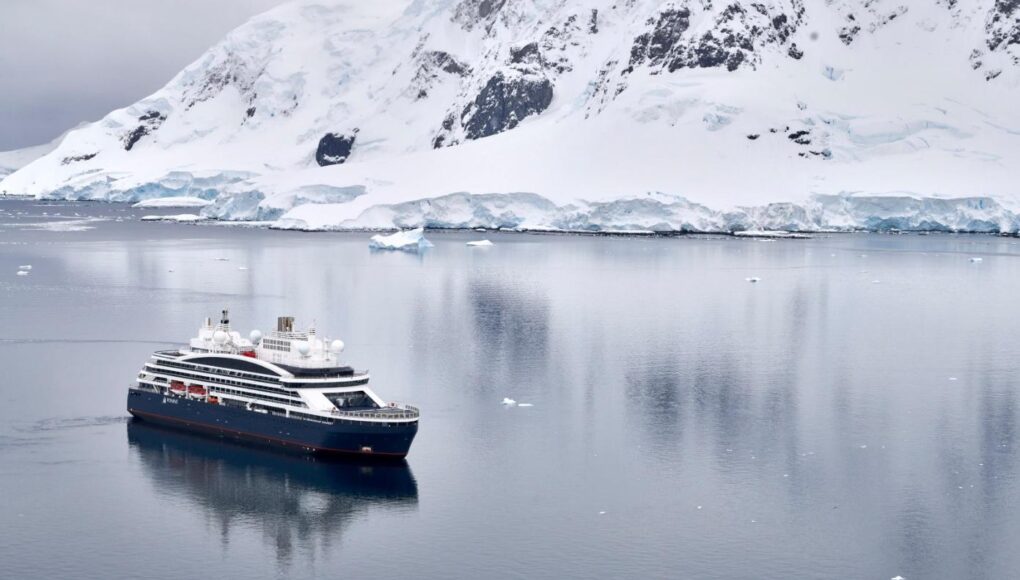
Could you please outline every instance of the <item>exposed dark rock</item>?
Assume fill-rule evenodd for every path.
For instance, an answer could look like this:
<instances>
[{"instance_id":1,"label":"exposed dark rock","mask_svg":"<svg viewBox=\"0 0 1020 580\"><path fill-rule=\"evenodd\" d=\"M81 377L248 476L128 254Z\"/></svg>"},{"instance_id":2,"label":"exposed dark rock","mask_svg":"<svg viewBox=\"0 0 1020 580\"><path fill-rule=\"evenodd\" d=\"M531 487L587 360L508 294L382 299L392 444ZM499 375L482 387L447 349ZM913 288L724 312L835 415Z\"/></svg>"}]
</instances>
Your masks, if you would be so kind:
<instances>
[{"instance_id":1,"label":"exposed dark rock","mask_svg":"<svg viewBox=\"0 0 1020 580\"><path fill-rule=\"evenodd\" d=\"M256 107L249 107L246 111L246 116L249 118L253 117L256 111Z\"/></svg>"},{"instance_id":2,"label":"exposed dark rock","mask_svg":"<svg viewBox=\"0 0 1020 580\"><path fill-rule=\"evenodd\" d=\"M139 125L122 137L125 151L131 151L134 146L145 136L158 129L166 119L166 115L154 110L151 110L138 117Z\"/></svg>"},{"instance_id":3,"label":"exposed dark rock","mask_svg":"<svg viewBox=\"0 0 1020 580\"><path fill-rule=\"evenodd\" d=\"M487 29L491 26L493 20L506 4L508 0L463 0L454 10L453 21L457 22L466 30L471 30L479 25Z\"/></svg>"},{"instance_id":4,"label":"exposed dark rock","mask_svg":"<svg viewBox=\"0 0 1020 580\"><path fill-rule=\"evenodd\" d=\"M788 139L798 144L803 145L808 145L811 143L810 136L810 131L806 130L800 130L787 135Z\"/></svg>"},{"instance_id":5,"label":"exposed dark rock","mask_svg":"<svg viewBox=\"0 0 1020 580\"><path fill-rule=\"evenodd\" d=\"M417 92L416 98L420 100L428 96L428 92L439 79L441 73L459 77L470 75L472 68L468 65L460 61L445 51L427 51L415 54L419 65L414 77L411 82L411 88Z\"/></svg>"},{"instance_id":6,"label":"exposed dark rock","mask_svg":"<svg viewBox=\"0 0 1020 580\"><path fill-rule=\"evenodd\" d=\"M804 52L798 48L797 43L792 43L789 48L787 54L792 58L796 60L800 60L804 56Z\"/></svg>"},{"instance_id":7,"label":"exposed dark rock","mask_svg":"<svg viewBox=\"0 0 1020 580\"><path fill-rule=\"evenodd\" d=\"M1020 0L996 0L987 18L986 29L988 36L986 42L988 49L992 51L1005 50L1011 47L1020 47ZM1020 59L1014 54L1014 64L1020 64Z\"/></svg>"},{"instance_id":8,"label":"exposed dark rock","mask_svg":"<svg viewBox=\"0 0 1020 580\"><path fill-rule=\"evenodd\" d=\"M68 165L72 163L90 160L97 156L98 152L86 154L81 155L64 157L61 162L62 165Z\"/></svg>"},{"instance_id":9,"label":"exposed dark rock","mask_svg":"<svg viewBox=\"0 0 1020 580\"><path fill-rule=\"evenodd\" d=\"M345 162L349 157L356 139L358 130L356 129L349 134L342 134L328 133L321 138L316 151L315 158L319 166L327 166L341 164Z\"/></svg>"},{"instance_id":10,"label":"exposed dark rock","mask_svg":"<svg viewBox=\"0 0 1020 580\"><path fill-rule=\"evenodd\" d=\"M477 96L462 112L461 119L467 139L475 139L500 133L513 128L525 118L543 112L553 100L553 86L550 80L542 76L532 75L523 75L508 77L502 72L497 72L487 83Z\"/></svg>"},{"instance_id":11,"label":"exposed dark rock","mask_svg":"<svg viewBox=\"0 0 1020 580\"><path fill-rule=\"evenodd\" d=\"M637 37L632 45L629 66L622 72L629 73L637 66L644 65L657 69L664 68L670 72L686 68L708 68L725 67L731 72L745 65L753 68L760 61L761 47L768 45L785 45L803 21L804 8L800 0L795 0L792 4L795 12L791 15L761 3L750 3L748 8L736 2L727 5L716 17L710 29L696 35L690 33L690 9L672 7L664 10L647 22L651 29ZM799 49L788 48L788 54L803 56Z\"/></svg>"},{"instance_id":12,"label":"exposed dark rock","mask_svg":"<svg viewBox=\"0 0 1020 580\"><path fill-rule=\"evenodd\" d=\"M591 34L596 34L599 32L598 23L598 9L592 9L589 20L588 32Z\"/></svg>"},{"instance_id":13,"label":"exposed dark rock","mask_svg":"<svg viewBox=\"0 0 1020 580\"><path fill-rule=\"evenodd\" d=\"M516 64L542 64L542 57L537 42L531 42L519 48L515 48L511 47L510 52L510 62Z\"/></svg>"},{"instance_id":14,"label":"exposed dark rock","mask_svg":"<svg viewBox=\"0 0 1020 580\"><path fill-rule=\"evenodd\" d=\"M761 136L758 134L748 134L746 138L753 141L756 140Z\"/></svg>"}]
</instances>

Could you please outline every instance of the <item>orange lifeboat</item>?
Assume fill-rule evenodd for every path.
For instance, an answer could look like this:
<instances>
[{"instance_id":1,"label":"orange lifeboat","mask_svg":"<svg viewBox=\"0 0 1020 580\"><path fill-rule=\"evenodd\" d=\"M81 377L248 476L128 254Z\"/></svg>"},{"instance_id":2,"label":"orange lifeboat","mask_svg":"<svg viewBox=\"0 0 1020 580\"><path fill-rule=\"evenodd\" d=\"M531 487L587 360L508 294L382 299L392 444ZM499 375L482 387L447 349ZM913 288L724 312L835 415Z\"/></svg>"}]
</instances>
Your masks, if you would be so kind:
<instances>
[{"instance_id":1,"label":"orange lifeboat","mask_svg":"<svg viewBox=\"0 0 1020 580\"><path fill-rule=\"evenodd\" d=\"M206 390L204 386L198 385L194 385L189 385L188 390L189 395L201 396L206 396Z\"/></svg>"},{"instance_id":2,"label":"orange lifeboat","mask_svg":"<svg viewBox=\"0 0 1020 580\"><path fill-rule=\"evenodd\" d=\"M185 386L182 382L176 381L170 381L170 390L175 393L183 393L185 390Z\"/></svg>"}]
</instances>

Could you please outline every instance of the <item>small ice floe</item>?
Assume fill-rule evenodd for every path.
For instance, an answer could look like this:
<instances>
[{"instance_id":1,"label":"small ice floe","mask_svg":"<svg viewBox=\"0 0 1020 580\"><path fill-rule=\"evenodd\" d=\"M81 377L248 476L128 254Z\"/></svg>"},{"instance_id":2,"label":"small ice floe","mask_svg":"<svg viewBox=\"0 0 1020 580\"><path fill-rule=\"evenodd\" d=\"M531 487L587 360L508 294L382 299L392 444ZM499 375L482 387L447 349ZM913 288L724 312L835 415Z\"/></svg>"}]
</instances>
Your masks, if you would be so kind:
<instances>
[{"instance_id":1,"label":"small ice floe","mask_svg":"<svg viewBox=\"0 0 1020 580\"><path fill-rule=\"evenodd\" d=\"M599 511L599 515L605 515L606 513L606 511Z\"/></svg>"},{"instance_id":2,"label":"small ice floe","mask_svg":"<svg viewBox=\"0 0 1020 580\"><path fill-rule=\"evenodd\" d=\"M518 403L517 406L520 407L533 407L534 405L530 403Z\"/></svg>"},{"instance_id":3,"label":"small ice floe","mask_svg":"<svg viewBox=\"0 0 1020 580\"><path fill-rule=\"evenodd\" d=\"M19 270L29 271L32 270L33 266L31 265L20 265L19 268Z\"/></svg>"},{"instance_id":4,"label":"small ice floe","mask_svg":"<svg viewBox=\"0 0 1020 580\"><path fill-rule=\"evenodd\" d=\"M219 257L215 258L216 261L220 261L225 262L230 260L230 258L226 257Z\"/></svg>"},{"instance_id":5,"label":"small ice floe","mask_svg":"<svg viewBox=\"0 0 1020 580\"><path fill-rule=\"evenodd\" d=\"M745 230L736 232L733 235L737 237L763 238L776 239L780 238L797 239L808 239L812 237L806 234L780 230Z\"/></svg>"},{"instance_id":6,"label":"small ice floe","mask_svg":"<svg viewBox=\"0 0 1020 580\"><path fill-rule=\"evenodd\" d=\"M172 197L155 198L141 201L133 205L134 208L180 208L203 207L210 205L213 202L196 197L188 196L176 196Z\"/></svg>"},{"instance_id":7,"label":"small ice floe","mask_svg":"<svg viewBox=\"0 0 1020 580\"><path fill-rule=\"evenodd\" d=\"M872 281L872 284L880 284L881 282L881 281L876 279Z\"/></svg>"},{"instance_id":8,"label":"small ice floe","mask_svg":"<svg viewBox=\"0 0 1020 580\"><path fill-rule=\"evenodd\" d=\"M491 241L487 239L472 241L466 243L467 246L474 247L489 247L495 245Z\"/></svg>"},{"instance_id":9,"label":"small ice floe","mask_svg":"<svg viewBox=\"0 0 1020 580\"><path fill-rule=\"evenodd\" d=\"M761 281L761 277L748 277L744 279L750 283L757 283Z\"/></svg>"},{"instance_id":10,"label":"small ice floe","mask_svg":"<svg viewBox=\"0 0 1020 580\"><path fill-rule=\"evenodd\" d=\"M369 245L370 249L385 250L396 250L414 252L418 252L428 248L433 247L433 244L424 237L424 229L420 227L412 230L402 231L389 235L385 235L379 234L372 236Z\"/></svg>"},{"instance_id":11,"label":"small ice floe","mask_svg":"<svg viewBox=\"0 0 1020 580\"><path fill-rule=\"evenodd\" d=\"M502 405L510 407L511 406L516 406L517 402L513 399L506 397L502 400Z\"/></svg>"},{"instance_id":12,"label":"small ice floe","mask_svg":"<svg viewBox=\"0 0 1020 580\"><path fill-rule=\"evenodd\" d=\"M901 576L898 575L892 578L890 579L892 580L905 580L905 578Z\"/></svg>"},{"instance_id":13,"label":"small ice floe","mask_svg":"<svg viewBox=\"0 0 1020 580\"><path fill-rule=\"evenodd\" d=\"M983 258L979 257L972 257L968 260L972 263L979 263L983 262Z\"/></svg>"},{"instance_id":14,"label":"small ice floe","mask_svg":"<svg viewBox=\"0 0 1020 580\"><path fill-rule=\"evenodd\" d=\"M25 270L18 270L17 273L18 276L25 276L29 275L29 271Z\"/></svg>"},{"instance_id":15,"label":"small ice floe","mask_svg":"<svg viewBox=\"0 0 1020 580\"><path fill-rule=\"evenodd\" d=\"M239 266L238 269L240 271L246 271L250 268L243 266Z\"/></svg>"},{"instance_id":16,"label":"small ice floe","mask_svg":"<svg viewBox=\"0 0 1020 580\"><path fill-rule=\"evenodd\" d=\"M166 221L184 223L203 221L207 219L206 217L195 214L180 214L176 215L147 215L140 218L143 221Z\"/></svg>"}]
</instances>

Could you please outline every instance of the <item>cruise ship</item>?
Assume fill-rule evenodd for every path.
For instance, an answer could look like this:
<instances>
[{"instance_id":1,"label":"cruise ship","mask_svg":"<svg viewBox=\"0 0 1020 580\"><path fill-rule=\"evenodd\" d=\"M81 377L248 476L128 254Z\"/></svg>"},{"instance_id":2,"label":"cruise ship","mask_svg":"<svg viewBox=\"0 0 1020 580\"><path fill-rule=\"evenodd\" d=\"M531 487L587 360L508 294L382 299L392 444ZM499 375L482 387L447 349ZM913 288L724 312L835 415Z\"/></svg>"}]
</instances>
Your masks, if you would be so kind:
<instances>
[{"instance_id":1,"label":"cruise ship","mask_svg":"<svg viewBox=\"0 0 1020 580\"><path fill-rule=\"evenodd\" d=\"M231 328L227 310L216 325L208 317L187 348L155 351L138 375L136 384L128 388L127 409L135 418L217 435L279 446L306 453L404 458L417 432L420 413L416 407L385 401L368 387L369 373L341 364L339 358L344 348L343 342L319 337L314 326L304 331L295 331L293 317L279 317L276 330L264 334L254 329L246 339Z\"/></svg>"}]
</instances>

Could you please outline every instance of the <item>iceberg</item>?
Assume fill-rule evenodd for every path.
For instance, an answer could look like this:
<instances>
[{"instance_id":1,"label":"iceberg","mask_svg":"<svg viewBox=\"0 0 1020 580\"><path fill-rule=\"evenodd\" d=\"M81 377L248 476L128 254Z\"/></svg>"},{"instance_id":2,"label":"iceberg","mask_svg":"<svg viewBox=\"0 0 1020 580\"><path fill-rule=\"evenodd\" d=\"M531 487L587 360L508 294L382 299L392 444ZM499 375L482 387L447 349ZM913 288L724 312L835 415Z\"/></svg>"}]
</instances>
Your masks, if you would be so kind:
<instances>
[{"instance_id":1,"label":"iceberg","mask_svg":"<svg viewBox=\"0 0 1020 580\"><path fill-rule=\"evenodd\" d=\"M178 214L176 215L146 215L141 218L142 221L168 221L184 223L203 221L208 218L195 214Z\"/></svg>"},{"instance_id":2,"label":"iceberg","mask_svg":"<svg viewBox=\"0 0 1020 580\"><path fill-rule=\"evenodd\" d=\"M372 236L369 245L370 249L383 250L396 250L414 252L420 252L427 248L433 247L433 244L424 237L424 228L420 227L410 230L402 231L389 235L385 235L379 234Z\"/></svg>"},{"instance_id":3,"label":"iceberg","mask_svg":"<svg viewBox=\"0 0 1020 580\"><path fill-rule=\"evenodd\" d=\"M147 199L133 204L133 208L179 208L204 207L213 203L212 201L192 196L173 196L169 197Z\"/></svg>"},{"instance_id":4,"label":"iceberg","mask_svg":"<svg viewBox=\"0 0 1020 580\"><path fill-rule=\"evenodd\" d=\"M490 247L494 245L489 239L483 239L485 240L480 240L467 242L466 246L475 247Z\"/></svg>"}]
</instances>

